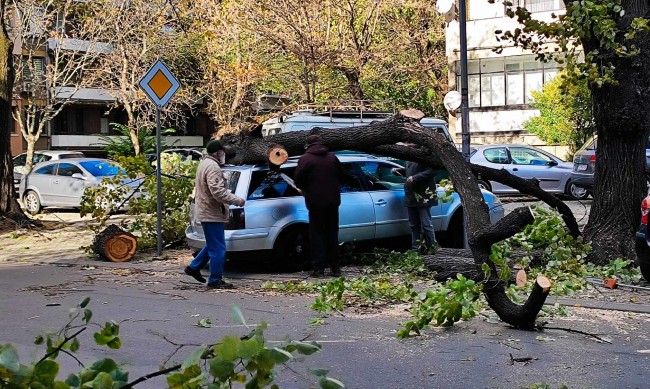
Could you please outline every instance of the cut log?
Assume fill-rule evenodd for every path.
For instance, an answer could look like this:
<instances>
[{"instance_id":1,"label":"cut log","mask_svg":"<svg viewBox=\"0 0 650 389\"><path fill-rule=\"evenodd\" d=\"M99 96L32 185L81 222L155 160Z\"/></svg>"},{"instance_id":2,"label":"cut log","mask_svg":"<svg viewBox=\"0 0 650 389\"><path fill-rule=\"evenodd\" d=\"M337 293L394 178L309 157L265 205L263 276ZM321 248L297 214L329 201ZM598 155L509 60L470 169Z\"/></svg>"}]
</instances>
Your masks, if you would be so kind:
<instances>
[{"instance_id":1,"label":"cut log","mask_svg":"<svg viewBox=\"0 0 650 389\"><path fill-rule=\"evenodd\" d=\"M114 262L123 262L131 260L134 256L137 249L137 237L130 233L125 231L116 225L110 225L96 236L91 247L94 252L99 255L102 259Z\"/></svg>"},{"instance_id":2,"label":"cut log","mask_svg":"<svg viewBox=\"0 0 650 389\"><path fill-rule=\"evenodd\" d=\"M279 145L272 145L268 151L267 157L269 165L278 167L287 161L289 157L289 155L285 148Z\"/></svg>"}]
</instances>

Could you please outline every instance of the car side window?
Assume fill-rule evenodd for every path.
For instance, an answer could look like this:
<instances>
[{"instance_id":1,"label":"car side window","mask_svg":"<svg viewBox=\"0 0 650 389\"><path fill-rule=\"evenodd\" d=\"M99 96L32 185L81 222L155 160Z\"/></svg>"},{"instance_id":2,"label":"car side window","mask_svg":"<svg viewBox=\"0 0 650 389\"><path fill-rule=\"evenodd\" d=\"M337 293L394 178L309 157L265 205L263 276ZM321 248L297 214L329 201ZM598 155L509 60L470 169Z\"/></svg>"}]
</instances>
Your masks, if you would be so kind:
<instances>
[{"instance_id":1,"label":"car side window","mask_svg":"<svg viewBox=\"0 0 650 389\"><path fill-rule=\"evenodd\" d=\"M521 147L511 147L510 150L511 157L514 164L525 165L547 165L552 160L549 157L535 150L530 149Z\"/></svg>"},{"instance_id":2,"label":"car side window","mask_svg":"<svg viewBox=\"0 0 650 389\"><path fill-rule=\"evenodd\" d=\"M24 166L26 163L26 155L24 154L22 154L14 158L13 163L14 166Z\"/></svg>"},{"instance_id":3,"label":"car side window","mask_svg":"<svg viewBox=\"0 0 650 389\"><path fill-rule=\"evenodd\" d=\"M356 192L363 191L363 187L361 183L363 178L359 177L359 174L352 163L342 163L343 170L344 172L344 176L340 183L340 192L343 193Z\"/></svg>"},{"instance_id":4,"label":"car side window","mask_svg":"<svg viewBox=\"0 0 650 389\"><path fill-rule=\"evenodd\" d=\"M379 162L360 162L359 165L361 169L366 176L372 183L371 190L402 189L406 178L396 173L393 169L397 168L393 165Z\"/></svg>"},{"instance_id":5,"label":"car side window","mask_svg":"<svg viewBox=\"0 0 650 389\"><path fill-rule=\"evenodd\" d=\"M270 199L282 197L292 197L300 195L298 191L292 186L287 181L280 173L282 173L291 178L293 175L295 168L291 168L287 169L282 169L279 173L268 170L262 170L253 172L249 189L248 200L259 199Z\"/></svg>"},{"instance_id":6,"label":"car side window","mask_svg":"<svg viewBox=\"0 0 650 389\"><path fill-rule=\"evenodd\" d=\"M54 169L56 165L54 164L49 164L51 165L44 166L40 168L34 172L35 174L52 175L54 174Z\"/></svg>"},{"instance_id":7,"label":"car side window","mask_svg":"<svg viewBox=\"0 0 650 389\"><path fill-rule=\"evenodd\" d=\"M487 161L492 163L501 164L509 164L509 159L507 151L505 147L498 147L496 148L490 148L483 151L484 156Z\"/></svg>"},{"instance_id":8,"label":"car side window","mask_svg":"<svg viewBox=\"0 0 650 389\"><path fill-rule=\"evenodd\" d=\"M57 172L58 177L59 176L63 176L70 177L74 174L78 173L83 175L83 173L81 169L77 166L73 164L69 163L60 163Z\"/></svg>"}]
</instances>

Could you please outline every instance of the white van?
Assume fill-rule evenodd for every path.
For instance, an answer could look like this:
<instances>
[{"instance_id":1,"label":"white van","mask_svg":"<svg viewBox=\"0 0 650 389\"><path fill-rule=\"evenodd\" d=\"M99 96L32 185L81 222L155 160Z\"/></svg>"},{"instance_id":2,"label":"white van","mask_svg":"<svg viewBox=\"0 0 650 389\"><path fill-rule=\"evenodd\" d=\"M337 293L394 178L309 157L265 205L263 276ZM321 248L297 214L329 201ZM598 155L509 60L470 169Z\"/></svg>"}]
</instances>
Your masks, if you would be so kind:
<instances>
[{"instance_id":1,"label":"white van","mask_svg":"<svg viewBox=\"0 0 650 389\"><path fill-rule=\"evenodd\" d=\"M313 110L300 110L287 115L270 119L262 123L262 136L268 136L286 132L311 130L316 127L325 128L340 128L361 126L369 124L375 121L382 121L387 119L393 115L392 113L380 112L348 111L336 111L316 112ZM449 133L447 124L444 120L432 118L424 118L419 122L425 127L435 129L451 142L454 142Z\"/></svg>"}]
</instances>

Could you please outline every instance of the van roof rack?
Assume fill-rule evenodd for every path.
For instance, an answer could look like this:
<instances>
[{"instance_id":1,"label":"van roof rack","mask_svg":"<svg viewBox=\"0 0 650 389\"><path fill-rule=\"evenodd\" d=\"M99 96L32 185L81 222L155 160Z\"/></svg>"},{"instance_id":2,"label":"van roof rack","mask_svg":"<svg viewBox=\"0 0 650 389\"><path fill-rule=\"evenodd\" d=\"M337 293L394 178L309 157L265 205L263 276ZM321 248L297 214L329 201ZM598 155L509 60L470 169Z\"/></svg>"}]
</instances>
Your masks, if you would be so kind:
<instances>
[{"instance_id":1,"label":"van roof rack","mask_svg":"<svg viewBox=\"0 0 650 389\"><path fill-rule=\"evenodd\" d=\"M298 104L296 112L310 112L314 115L336 117L361 117L369 115L374 115L379 118L390 116L395 114L395 105L393 101L389 100L349 100L341 101L331 100L330 102L322 104Z\"/></svg>"}]
</instances>

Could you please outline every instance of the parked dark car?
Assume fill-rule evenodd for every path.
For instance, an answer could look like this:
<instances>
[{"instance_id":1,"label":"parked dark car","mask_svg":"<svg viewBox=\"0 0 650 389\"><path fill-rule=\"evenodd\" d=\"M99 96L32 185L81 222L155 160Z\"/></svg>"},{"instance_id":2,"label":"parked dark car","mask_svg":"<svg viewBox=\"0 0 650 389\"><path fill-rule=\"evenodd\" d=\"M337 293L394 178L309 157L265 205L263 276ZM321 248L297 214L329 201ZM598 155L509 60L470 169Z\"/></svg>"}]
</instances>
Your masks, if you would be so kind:
<instances>
[{"instance_id":1,"label":"parked dark car","mask_svg":"<svg viewBox=\"0 0 650 389\"><path fill-rule=\"evenodd\" d=\"M644 278L648 281L650 281L650 238L647 233L647 226L650 213L650 194L641 202L641 208L642 216L640 225L638 230L636 233L636 252L641 272Z\"/></svg>"},{"instance_id":2,"label":"parked dark car","mask_svg":"<svg viewBox=\"0 0 650 389\"><path fill-rule=\"evenodd\" d=\"M596 156L597 138L593 137L586 142L576 153L573 160L573 169L571 175L571 180L575 186L586 189L591 195L593 190ZM646 166L650 167L650 137L646 143Z\"/></svg>"}]
</instances>

